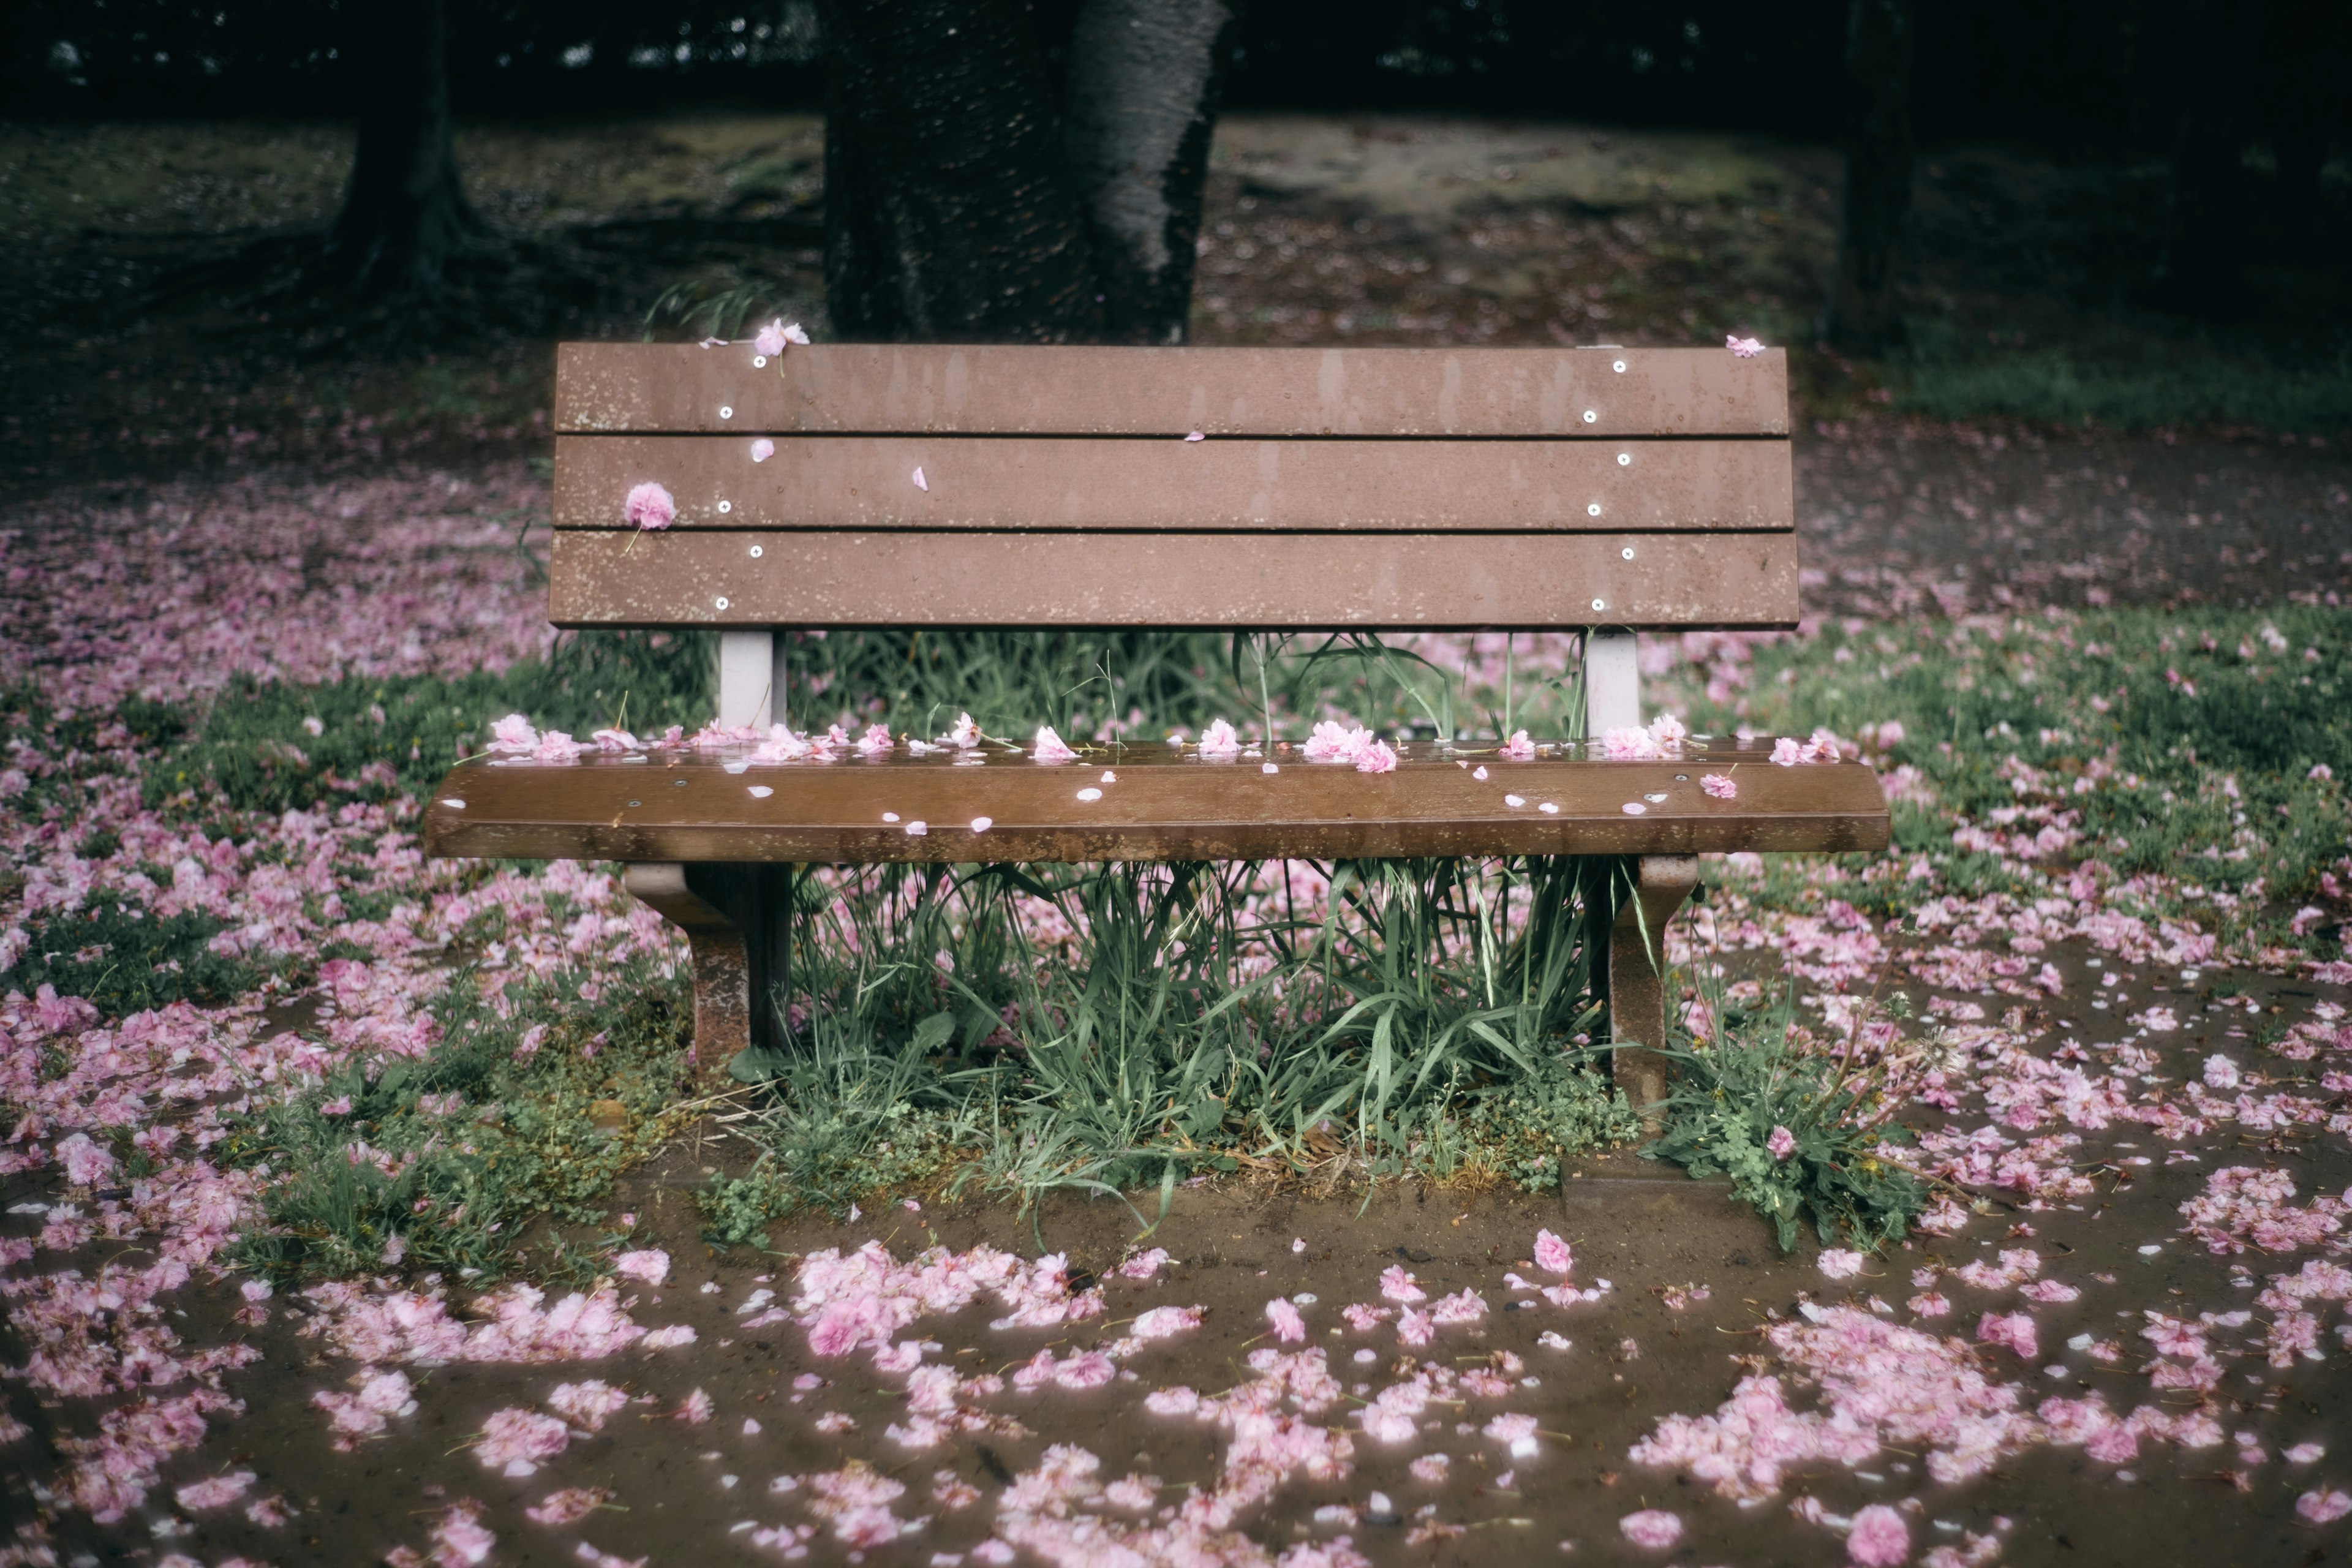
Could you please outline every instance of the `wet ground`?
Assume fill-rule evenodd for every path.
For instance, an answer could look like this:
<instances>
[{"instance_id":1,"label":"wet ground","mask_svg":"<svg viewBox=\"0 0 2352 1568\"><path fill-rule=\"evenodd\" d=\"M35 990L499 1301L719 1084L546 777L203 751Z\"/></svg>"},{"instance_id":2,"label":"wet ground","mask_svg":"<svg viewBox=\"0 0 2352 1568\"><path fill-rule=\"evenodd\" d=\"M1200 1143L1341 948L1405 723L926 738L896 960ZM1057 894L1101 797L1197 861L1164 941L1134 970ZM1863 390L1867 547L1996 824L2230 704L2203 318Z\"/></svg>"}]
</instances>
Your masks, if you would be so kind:
<instances>
[{"instance_id":1,"label":"wet ground","mask_svg":"<svg viewBox=\"0 0 2352 1568\"><path fill-rule=\"evenodd\" d=\"M1846 1280L1825 1278L1810 1238L1790 1257L1728 1189L1622 1155L1579 1163L1558 1193L1463 1194L1415 1187L1328 1202L1228 1186L1184 1189L1150 1238L1112 1202L1049 1202L1032 1220L997 1205L940 1202L838 1224L820 1217L776 1228L766 1251L712 1256L696 1241L688 1187L737 1161L727 1141L681 1146L623 1193L640 1218L633 1245L667 1250L670 1277L624 1298L638 1325L691 1325L692 1345L553 1365L408 1364L417 1407L348 1453L334 1451L312 1394L346 1387L360 1365L301 1329L333 1313L283 1297L260 1329L230 1324L233 1288L181 1291L189 1341L244 1340L262 1356L222 1383L247 1408L168 1467L147 1503L110 1530L69 1513L57 1537L68 1559L184 1552L288 1563L363 1563L425 1534L453 1502L476 1500L503 1562L551 1562L595 1552L659 1563L773 1559L754 1533L813 1521L809 1478L863 1465L908 1487L896 1516L929 1522L863 1560L918 1563L972 1550L999 1531L998 1494L1061 1443L1100 1458L1102 1483L1129 1471L1158 1479L1160 1504L1218 1488L1233 1439L1198 1419L1148 1411L1145 1396L1179 1384L1210 1395L1253 1381L1249 1353L1275 1347L1265 1303L1287 1296L1344 1393L1308 1419L1352 1434L1352 1466L1321 1480L1296 1472L1231 1523L1271 1550L1345 1534L1375 1563L1579 1560L1799 1564L1843 1560L1833 1526L1872 1502L1903 1504L1916 1549L1996 1541L2000 1562L2129 1564L2316 1563L2341 1546L2294 1514L2296 1497L2352 1461L2352 1390L2340 1352L2316 1362L2230 1355L2211 1405L2231 1441L2197 1448L2151 1441L2120 1466L2030 1435L1999 1450L1988 1472L1948 1487L1925 1475L1936 1445L1888 1442L1864 1463L1798 1465L1775 1494L1744 1506L1628 1453L1668 1414L1711 1411L1760 1360L1762 1331L1838 1308L1957 1336L1958 1361L2018 1390L2017 1409L2095 1389L2118 1415L2147 1403L2194 1410L2196 1394L2152 1389L2145 1313L2230 1313L2315 1253L2219 1255L2183 1232L2179 1209L2225 1164L2283 1166L2306 1198L2352 1183L2352 1157L2336 1131L2217 1129L2176 1142L2121 1121L2065 1153L2090 1190L2053 1200L1989 1187L1957 1236L1918 1235ZM1102 1316L1044 1328L992 1330L989 1304L911 1324L933 1364L1009 1375L1044 1349L1062 1361L1112 1344L1145 1309L1202 1307L1200 1327L1142 1346L1109 1384L970 1396L994 1427L911 1450L888 1435L908 1414L906 1373L878 1371L866 1352L817 1356L805 1321L744 1326L756 1290L789 1306L803 1256L872 1241L904 1260L925 1247L1065 1253L1076 1284L1100 1279ZM2192 1079L2217 1050L2292 1089L2307 1068L2248 1047L2254 1033L2344 1001L2343 989L2245 976L2242 995L2149 973L2101 994L2079 943L2052 950L2078 1000L2011 1016L2039 1053L2132 1035L2162 1079ZM495 1410L538 1407L556 1384L593 1376L638 1401L521 1479L483 1466L468 1445ZM1339 1309L1381 1301L1382 1270L1405 1268L1431 1298L1475 1290L1490 1310L1408 1349L1391 1321L1357 1332ZM1353 1413L1423 1363L1503 1372L1498 1383L1426 1405L1409 1441L1379 1441ZM1954 1280L1952 1271L2022 1247L2079 1300L2042 1304ZM230 1509L173 1509L175 1486L250 1469L250 1498L283 1496L292 1519L263 1529ZM1603 1293L1562 1308L1505 1279L1557 1284L1531 1260L1537 1232L1549 1228L1574 1247L1573 1284ZM2041 1350L2032 1360L1975 1339L1979 1314L2031 1311ZM558 1488L598 1488L610 1496L583 1521L550 1528L522 1512ZM1629 1544L1618 1521L1648 1508L1675 1511L1687 1531L1671 1553ZM1506 1411L1535 1418L1535 1451L1517 1456L1483 1428ZM2181 1016L2178 1031L2149 1036L2120 1023L2123 1009L2158 1004ZM1950 1316L1920 1317L1912 1270L1940 1271ZM1116 1272L1139 1247L1164 1247L1171 1259L1149 1281ZM980 1501L957 1510L930 1499L944 1472L979 1488ZM1139 1512L1099 1500L1068 1510L1138 1527ZM12 1507L47 1479L37 1464L8 1481ZM810 1559L841 1561L852 1549L820 1530ZM2078 1334L2121 1348L2111 1362L2067 1345ZM2315 1464L2289 1463L2284 1450L2315 1441L2330 1451ZM707 1422L675 1416L696 1389L710 1400ZM8 1405L40 1433L47 1415L16 1393ZM9 1203L35 1202L46 1184L14 1178ZM1788 1506L1810 1496L1827 1512L1827 1529ZM1863 1408L1806 1389L1790 1405ZM1412 1466L1447 1454L1442 1479Z\"/></svg>"}]
</instances>

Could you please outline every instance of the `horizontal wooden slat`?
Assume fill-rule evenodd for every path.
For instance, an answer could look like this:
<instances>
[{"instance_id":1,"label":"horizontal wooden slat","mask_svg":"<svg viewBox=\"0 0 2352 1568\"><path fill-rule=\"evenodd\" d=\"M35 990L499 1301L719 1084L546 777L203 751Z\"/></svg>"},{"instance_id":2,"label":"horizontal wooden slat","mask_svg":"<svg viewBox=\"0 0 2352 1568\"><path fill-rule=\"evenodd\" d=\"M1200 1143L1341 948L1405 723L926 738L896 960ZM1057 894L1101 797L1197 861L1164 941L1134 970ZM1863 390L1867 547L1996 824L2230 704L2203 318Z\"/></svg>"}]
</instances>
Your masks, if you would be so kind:
<instances>
[{"instance_id":1,"label":"horizontal wooden slat","mask_svg":"<svg viewBox=\"0 0 2352 1568\"><path fill-rule=\"evenodd\" d=\"M1874 850L1888 843L1888 812L1875 775L1858 764L1773 767L1759 749L1723 747L1683 763L1484 762L1491 775L1484 782L1420 745L1394 773L1376 775L1283 757L1272 775L1255 760L1208 763L1149 746L1054 767L1000 752L982 765L899 756L879 763L751 764L738 773L705 756L558 765L466 763L448 775L425 815L429 855L674 861L1060 861L1590 853L1685 854L1715 850ZM1729 773L1739 792L1731 802L1706 796L1697 782L1706 771ZM929 832L911 837L904 824L920 820ZM1106 762L1118 780L1098 784Z\"/></svg>"},{"instance_id":2,"label":"horizontal wooden slat","mask_svg":"<svg viewBox=\"0 0 2352 1568\"><path fill-rule=\"evenodd\" d=\"M606 532L558 531L551 552L550 618L559 626L1060 626L1464 629L1530 629L1578 626L1763 627L1794 625L1799 604L1796 534L1311 534L731 531Z\"/></svg>"},{"instance_id":3,"label":"horizontal wooden slat","mask_svg":"<svg viewBox=\"0 0 2352 1568\"><path fill-rule=\"evenodd\" d=\"M1787 529L1794 526L1790 449L1785 441L1323 441L1231 439L801 436L774 440L772 456L754 462L751 437L564 436L558 438L553 513L558 528L611 528L622 522L624 500L636 483L657 479L677 500L677 528L1248 529L1388 531Z\"/></svg>"},{"instance_id":4,"label":"horizontal wooden slat","mask_svg":"<svg viewBox=\"0 0 2352 1568\"><path fill-rule=\"evenodd\" d=\"M736 433L831 432L1183 436L1341 437L1454 436L1588 437L1787 435L1786 358L1779 349L1743 360L1722 349L1307 349L828 344L795 349L757 369L748 342L722 346L569 343L560 346L555 428L562 432Z\"/></svg>"}]
</instances>

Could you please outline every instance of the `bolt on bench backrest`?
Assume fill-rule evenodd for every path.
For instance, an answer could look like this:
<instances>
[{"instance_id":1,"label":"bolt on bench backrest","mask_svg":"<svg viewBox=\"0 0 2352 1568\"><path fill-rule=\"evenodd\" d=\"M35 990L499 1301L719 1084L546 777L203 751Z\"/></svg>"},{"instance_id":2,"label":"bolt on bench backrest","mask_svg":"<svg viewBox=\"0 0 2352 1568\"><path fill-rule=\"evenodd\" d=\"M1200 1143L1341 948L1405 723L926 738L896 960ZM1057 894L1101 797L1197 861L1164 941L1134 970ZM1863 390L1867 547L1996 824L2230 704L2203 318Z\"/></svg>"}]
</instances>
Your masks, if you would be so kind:
<instances>
[{"instance_id":1,"label":"bolt on bench backrest","mask_svg":"<svg viewBox=\"0 0 2352 1568\"><path fill-rule=\"evenodd\" d=\"M1800 611L1784 353L1739 358L1721 349L1248 349L855 345L798 346L758 367L749 342L719 346L566 344L560 349L551 618L562 626L935 626L1441 630L1791 626ZM623 500L650 479L676 498L672 530L633 539Z\"/></svg>"}]
</instances>

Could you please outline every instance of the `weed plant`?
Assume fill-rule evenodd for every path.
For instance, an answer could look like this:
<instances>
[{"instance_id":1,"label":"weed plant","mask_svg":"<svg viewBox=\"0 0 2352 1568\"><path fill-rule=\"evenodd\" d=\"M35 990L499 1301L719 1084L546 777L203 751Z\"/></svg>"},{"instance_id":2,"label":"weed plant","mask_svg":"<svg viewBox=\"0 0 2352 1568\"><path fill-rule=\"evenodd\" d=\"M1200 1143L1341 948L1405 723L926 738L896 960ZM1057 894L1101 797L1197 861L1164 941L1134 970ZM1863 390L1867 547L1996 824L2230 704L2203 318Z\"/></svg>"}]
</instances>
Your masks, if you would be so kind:
<instances>
[{"instance_id":1,"label":"weed plant","mask_svg":"<svg viewBox=\"0 0 2352 1568\"><path fill-rule=\"evenodd\" d=\"M1904 1100L1896 1065L1883 1059L1860 1060L1853 1035L1833 1054L1798 1044L1793 986L1774 1005L1749 1014L1726 1008L1720 995L1712 998L1712 1016L1724 1021L1714 1039L1684 1038L1663 1053L1677 1065L1659 1138L1641 1150L1643 1157L1682 1164L1692 1177L1728 1176L1736 1194L1773 1224L1783 1252L1795 1247L1801 1218L1809 1215L1825 1246L1849 1241L1869 1250L1901 1238L1928 1201L1926 1188L1887 1149L1909 1142L1909 1133L1893 1120Z\"/></svg>"}]
</instances>

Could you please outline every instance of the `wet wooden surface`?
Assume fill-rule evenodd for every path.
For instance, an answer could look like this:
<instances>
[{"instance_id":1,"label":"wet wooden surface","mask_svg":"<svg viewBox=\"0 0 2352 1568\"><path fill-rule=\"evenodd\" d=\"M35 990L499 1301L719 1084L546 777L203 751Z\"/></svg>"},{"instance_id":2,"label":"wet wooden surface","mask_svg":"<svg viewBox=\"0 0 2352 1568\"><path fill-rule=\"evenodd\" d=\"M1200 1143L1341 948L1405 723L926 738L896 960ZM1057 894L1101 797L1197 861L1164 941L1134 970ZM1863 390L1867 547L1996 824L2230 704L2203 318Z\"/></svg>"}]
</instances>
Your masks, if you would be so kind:
<instances>
[{"instance_id":1,"label":"wet wooden surface","mask_svg":"<svg viewBox=\"0 0 2352 1568\"><path fill-rule=\"evenodd\" d=\"M801 436L774 439L772 455L755 461L751 437L559 437L553 512L557 528L609 529L624 522L624 500L635 484L657 480L675 497L677 529L803 528L1458 531L1789 530L1794 527L1790 449L1780 441L1325 441L1231 439Z\"/></svg>"},{"instance_id":2,"label":"wet wooden surface","mask_svg":"<svg viewBox=\"0 0 2352 1568\"><path fill-rule=\"evenodd\" d=\"M939 626L1535 629L1585 626L1761 628L1793 626L1799 615L1798 552L1794 532L1720 534L1457 533L1110 533L676 531L646 533L562 530L554 536L549 618L563 626Z\"/></svg>"},{"instance_id":3,"label":"wet wooden surface","mask_svg":"<svg viewBox=\"0 0 2352 1568\"><path fill-rule=\"evenodd\" d=\"M1688 854L1714 850L1822 851L1882 849L1888 841L1888 811L1875 774L1858 763L1772 766L1763 747L1724 744L1679 761L1629 763L1551 759L1516 763L1465 752L1451 760L1422 742L1389 774L1302 760L1297 751L1215 762L1161 745L1093 752L1078 763L1044 765L1011 751L766 764L698 753L551 764L469 762L451 773L427 807L424 834L428 855L679 861L914 862L1136 860L1519 854ZM1739 794L1728 802L1706 795L1699 782L1710 772L1732 777Z\"/></svg>"},{"instance_id":4,"label":"wet wooden surface","mask_svg":"<svg viewBox=\"0 0 2352 1568\"><path fill-rule=\"evenodd\" d=\"M748 341L721 346L572 343L560 345L554 427L559 432L782 433L785 432L969 433L1099 436L1453 437L1787 436L1786 355L1776 348L1747 360L1721 349L1310 349L832 344L793 348L761 367Z\"/></svg>"}]
</instances>

